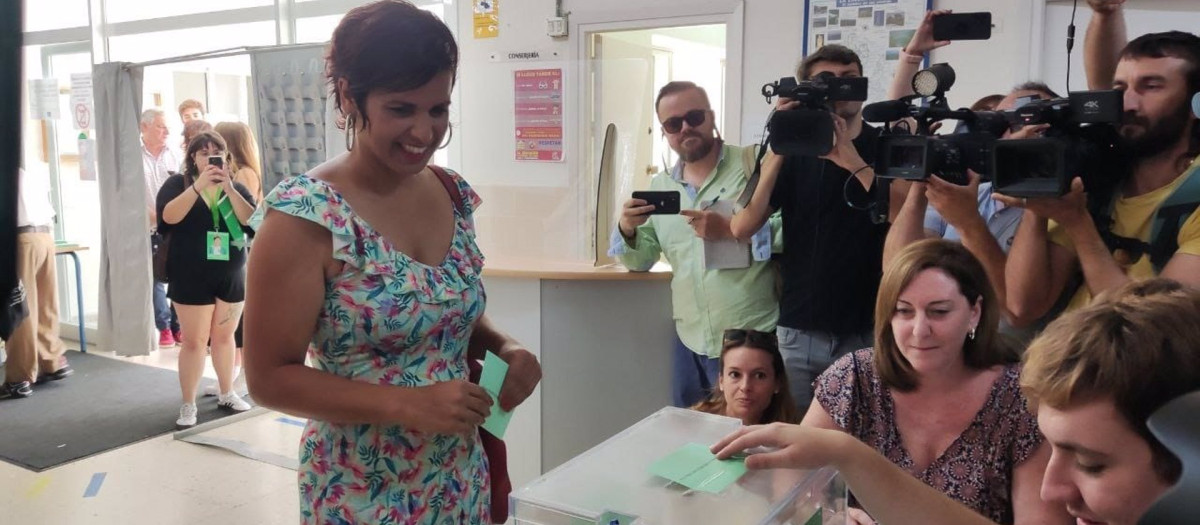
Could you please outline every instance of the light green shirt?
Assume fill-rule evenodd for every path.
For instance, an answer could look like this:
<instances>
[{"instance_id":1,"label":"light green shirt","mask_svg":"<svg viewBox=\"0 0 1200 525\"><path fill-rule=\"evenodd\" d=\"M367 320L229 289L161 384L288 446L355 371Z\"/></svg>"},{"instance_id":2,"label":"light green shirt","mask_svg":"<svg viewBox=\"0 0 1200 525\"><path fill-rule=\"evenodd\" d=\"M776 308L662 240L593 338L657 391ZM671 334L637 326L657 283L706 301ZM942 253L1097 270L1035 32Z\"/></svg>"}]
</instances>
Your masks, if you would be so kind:
<instances>
[{"instance_id":1,"label":"light green shirt","mask_svg":"<svg viewBox=\"0 0 1200 525\"><path fill-rule=\"evenodd\" d=\"M771 261L752 260L749 268L712 270L705 269L703 259L703 241L681 215L654 215L637 230L635 239L622 242L623 246L613 252L630 271L647 271L663 254L673 269L672 287L673 315L678 335L684 344L694 352L712 358L719 358L724 330L734 328L774 331L778 315L777 273ZM681 209L701 209L717 200L736 200L743 190L748 176L742 160L743 148L725 144L716 167L700 188L691 188L682 179L681 165L670 172L659 173L651 179L650 190L677 191L681 193ZM777 212L768 222L774 251L781 249L781 219Z\"/></svg>"}]
</instances>

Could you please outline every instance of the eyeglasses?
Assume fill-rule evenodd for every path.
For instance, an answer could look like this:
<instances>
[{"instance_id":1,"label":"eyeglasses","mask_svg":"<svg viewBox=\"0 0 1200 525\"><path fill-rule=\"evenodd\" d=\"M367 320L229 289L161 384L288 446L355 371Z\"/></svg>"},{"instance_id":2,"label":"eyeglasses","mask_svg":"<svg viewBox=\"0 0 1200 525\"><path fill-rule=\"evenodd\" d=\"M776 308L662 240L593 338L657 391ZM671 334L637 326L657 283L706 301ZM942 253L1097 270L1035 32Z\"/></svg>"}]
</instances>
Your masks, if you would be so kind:
<instances>
[{"instance_id":1,"label":"eyeglasses","mask_svg":"<svg viewBox=\"0 0 1200 525\"><path fill-rule=\"evenodd\" d=\"M726 329L723 335L723 341L725 345L733 344L736 345L747 343L755 347L771 350L776 350L778 345L777 338L774 333L745 329Z\"/></svg>"},{"instance_id":2,"label":"eyeglasses","mask_svg":"<svg viewBox=\"0 0 1200 525\"><path fill-rule=\"evenodd\" d=\"M662 122L663 130L667 133L672 134L679 133L682 129L683 122L685 122L691 127L696 127L704 123L707 117L707 110L701 109L695 109L688 112L681 116L670 117Z\"/></svg>"}]
</instances>

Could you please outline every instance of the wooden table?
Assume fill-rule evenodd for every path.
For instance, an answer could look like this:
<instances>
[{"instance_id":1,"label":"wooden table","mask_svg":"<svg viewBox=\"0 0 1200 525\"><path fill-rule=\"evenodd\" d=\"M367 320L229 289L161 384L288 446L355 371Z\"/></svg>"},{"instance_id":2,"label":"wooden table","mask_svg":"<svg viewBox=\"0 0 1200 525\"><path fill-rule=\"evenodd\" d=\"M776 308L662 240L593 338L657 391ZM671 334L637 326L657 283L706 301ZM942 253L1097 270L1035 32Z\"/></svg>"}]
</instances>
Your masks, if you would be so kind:
<instances>
[{"instance_id":1,"label":"wooden table","mask_svg":"<svg viewBox=\"0 0 1200 525\"><path fill-rule=\"evenodd\" d=\"M56 255L68 255L73 259L75 266L76 295L78 314L78 326L80 346L80 351L86 354L87 348L85 329L84 300L82 288L81 262L77 253L89 250L88 246L59 241L56 244Z\"/></svg>"}]
</instances>

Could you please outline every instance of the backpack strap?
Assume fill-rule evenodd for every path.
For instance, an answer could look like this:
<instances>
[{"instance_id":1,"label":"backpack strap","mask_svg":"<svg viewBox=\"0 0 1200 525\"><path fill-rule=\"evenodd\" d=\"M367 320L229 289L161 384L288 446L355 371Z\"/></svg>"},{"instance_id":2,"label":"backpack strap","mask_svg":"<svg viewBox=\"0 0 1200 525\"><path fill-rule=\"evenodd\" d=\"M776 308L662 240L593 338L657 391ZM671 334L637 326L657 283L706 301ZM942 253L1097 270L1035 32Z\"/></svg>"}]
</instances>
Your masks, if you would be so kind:
<instances>
[{"instance_id":1,"label":"backpack strap","mask_svg":"<svg viewBox=\"0 0 1200 525\"><path fill-rule=\"evenodd\" d=\"M1153 219L1148 253L1156 274L1160 273L1178 249L1178 236L1184 223L1200 205L1200 164L1193 164L1185 174L1185 178L1158 208Z\"/></svg>"},{"instance_id":2,"label":"backpack strap","mask_svg":"<svg viewBox=\"0 0 1200 525\"><path fill-rule=\"evenodd\" d=\"M756 190L760 176L762 158L764 157L768 147L761 146L757 148L752 145L743 148L741 158L747 181L743 191L736 201L739 208L743 209L749 204Z\"/></svg>"},{"instance_id":3,"label":"backpack strap","mask_svg":"<svg viewBox=\"0 0 1200 525\"><path fill-rule=\"evenodd\" d=\"M456 182L443 168L430 164L428 166L438 178L448 193L451 197L455 207L459 214L465 216L465 205L463 201L463 197L458 187Z\"/></svg>"}]
</instances>

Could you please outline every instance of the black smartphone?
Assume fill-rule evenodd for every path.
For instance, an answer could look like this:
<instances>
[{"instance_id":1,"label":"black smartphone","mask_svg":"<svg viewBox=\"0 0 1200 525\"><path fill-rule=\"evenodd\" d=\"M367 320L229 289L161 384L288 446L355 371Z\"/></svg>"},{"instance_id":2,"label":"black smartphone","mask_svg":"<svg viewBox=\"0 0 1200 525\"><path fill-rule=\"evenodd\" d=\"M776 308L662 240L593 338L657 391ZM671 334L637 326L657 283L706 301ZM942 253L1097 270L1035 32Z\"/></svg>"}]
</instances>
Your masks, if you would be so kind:
<instances>
[{"instance_id":1,"label":"black smartphone","mask_svg":"<svg viewBox=\"0 0 1200 525\"><path fill-rule=\"evenodd\" d=\"M990 12L976 12L972 13L951 13L933 17L933 39L939 41L970 40L985 40L990 39L992 30L992 16Z\"/></svg>"},{"instance_id":2,"label":"black smartphone","mask_svg":"<svg viewBox=\"0 0 1200 525\"><path fill-rule=\"evenodd\" d=\"M224 156L210 156L208 159L208 163L219 168L224 168Z\"/></svg>"},{"instance_id":3,"label":"black smartphone","mask_svg":"<svg viewBox=\"0 0 1200 525\"><path fill-rule=\"evenodd\" d=\"M677 191L634 191L631 198L645 200L648 204L656 206L654 210L648 214L652 215L680 214L680 205L680 193Z\"/></svg>"}]
</instances>

